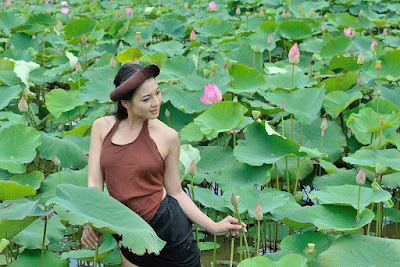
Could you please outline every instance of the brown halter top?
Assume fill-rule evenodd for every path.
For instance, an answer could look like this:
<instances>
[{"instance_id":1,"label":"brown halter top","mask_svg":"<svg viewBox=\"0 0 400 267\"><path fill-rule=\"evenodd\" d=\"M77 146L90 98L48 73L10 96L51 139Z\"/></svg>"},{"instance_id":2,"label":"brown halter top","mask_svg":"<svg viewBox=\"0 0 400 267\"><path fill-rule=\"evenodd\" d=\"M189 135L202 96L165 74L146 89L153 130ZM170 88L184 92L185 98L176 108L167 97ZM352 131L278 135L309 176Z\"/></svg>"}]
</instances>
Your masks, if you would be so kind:
<instances>
[{"instance_id":1,"label":"brown halter top","mask_svg":"<svg viewBox=\"0 0 400 267\"><path fill-rule=\"evenodd\" d=\"M111 139L121 120L117 120L104 139L100 157L100 164L103 176L105 180L108 192L113 197L128 207L148 222L153 218L161 202L163 195L163 184L165 169L165 162L158 149L156 144L149 134L148 127L148 119L146 119L143 124L138 137L133 141L129 143L121 145L112 143Z\"/></svg>"}]
</instances>

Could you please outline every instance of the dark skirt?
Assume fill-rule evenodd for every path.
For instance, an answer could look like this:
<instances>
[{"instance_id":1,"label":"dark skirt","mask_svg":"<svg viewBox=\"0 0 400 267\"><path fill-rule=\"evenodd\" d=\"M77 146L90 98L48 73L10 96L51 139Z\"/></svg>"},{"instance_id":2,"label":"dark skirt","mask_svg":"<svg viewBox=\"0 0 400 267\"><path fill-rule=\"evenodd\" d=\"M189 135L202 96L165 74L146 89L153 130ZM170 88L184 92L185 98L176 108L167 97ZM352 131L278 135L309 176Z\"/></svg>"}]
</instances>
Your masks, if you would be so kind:
<instances>
[{"instance_id":1,"label":"dark skirt","mask_svg":"<svg viewBox=\"0 0 400 267\"><path fill-rule=\"evenodd\" d=\"M167 242L164 248L161 250L159 255L146 253L141 256L135 254L129 251L126 247L122 246L120 248L124 257L132 263L141 267L154 266L189 266L200 267L200 250L198 246L192 230L192 223L188 218L181 208L177 200L167 194L165 198L161 202L159 207L154 217L150 220L149 224L161 239ZM113 234L113 236L118 242L122 240L121 236L117 234Z\"/></svg>"}]
</instances>

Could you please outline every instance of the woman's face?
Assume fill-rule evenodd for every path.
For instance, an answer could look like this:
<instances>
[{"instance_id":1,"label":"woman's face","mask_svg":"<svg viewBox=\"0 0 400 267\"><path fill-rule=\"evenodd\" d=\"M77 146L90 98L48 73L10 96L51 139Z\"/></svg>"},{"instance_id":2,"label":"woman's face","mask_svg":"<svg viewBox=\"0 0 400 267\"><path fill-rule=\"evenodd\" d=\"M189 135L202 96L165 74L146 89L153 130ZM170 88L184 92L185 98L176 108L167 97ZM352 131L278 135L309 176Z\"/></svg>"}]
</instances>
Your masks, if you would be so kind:
<instances>
[{"instance_id":1,"label":"woman's face","mask_svg":"<svg viewBox=\"0 0 400 267\"><path fill-rule=\"evenodd\" d=\"M148 79L144 82L138 87L136 92L130 102L123 100L121 101L123 106L128 109L128 115L130 112L132 116L137 116L145 118L154 118L158 117L159 111L162 101L162 97L161 92L154 77ZM158 110L154 113L152 113L153 110Z\"/></svg>"}]
</instances>

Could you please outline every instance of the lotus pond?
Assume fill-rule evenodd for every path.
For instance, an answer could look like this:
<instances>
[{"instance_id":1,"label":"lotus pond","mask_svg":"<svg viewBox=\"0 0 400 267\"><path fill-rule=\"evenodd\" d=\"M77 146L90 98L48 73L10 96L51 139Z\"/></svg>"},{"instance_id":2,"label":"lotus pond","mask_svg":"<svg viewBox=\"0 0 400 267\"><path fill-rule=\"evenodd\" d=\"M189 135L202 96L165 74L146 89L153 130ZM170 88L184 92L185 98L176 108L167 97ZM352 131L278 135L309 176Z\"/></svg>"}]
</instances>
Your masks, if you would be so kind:
<instances>
[{"instance_id":1,"label":"lotus pond","mask_svg":"<svg viewBox=\"0 0 400 267\"><path fill-rule=\"evenodd\" d=\"M179 132L181 143L179 168L183 188L208 217L218 221L231 214L247 224L248 232L235 236L212 236L196 225L192 227L202 254L202 265L210 266L398 266L400 262L399 222L400 178L400 86L400 1L356 0L312 1L255 0L185 1L53 1L24 1L2 1L0 13L0 232L0 264L12 266L122 266L116 242L110 234L118 233L124 237L120 243L139 255L146 251L158 253L165 244L148 224L135 213L108 194L88 185L88 159L91 127L95 119L111 114L116 106L108 97L114 88L113 80L121 65L126 63L157 64L161 70L157 80L164 97L158 119ZM80 241L84 224L90 224L102 237L99 247L94 249L83 246Z\"/></svg>"}]
</instances>

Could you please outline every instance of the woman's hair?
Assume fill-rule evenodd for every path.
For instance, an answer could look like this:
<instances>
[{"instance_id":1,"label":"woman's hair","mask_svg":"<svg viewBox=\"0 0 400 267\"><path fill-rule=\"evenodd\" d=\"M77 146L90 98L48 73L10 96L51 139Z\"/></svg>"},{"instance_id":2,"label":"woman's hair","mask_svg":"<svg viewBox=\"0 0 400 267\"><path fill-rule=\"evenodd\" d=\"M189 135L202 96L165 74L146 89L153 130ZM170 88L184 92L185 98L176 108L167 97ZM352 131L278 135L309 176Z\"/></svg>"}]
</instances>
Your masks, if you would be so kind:
<instances>
[{"instance_id":1,"label":"woman's hair","mask_svg":"<svg viewBox=\"0 0 400 267\"><path fill-rule=\"evenodd\" d=\"M131 76L138 71L143 68L144 68L142 65L133 63L131 64L126 64L122 65L116 76L114 80L114 84L116 88L120 85ZM110 115L114 115L117 120L122 120L127 118L128 116L127 109L122 105L121 100L118 100L116 110ZM135 94L137 90L137 88L131 92L127 97L123 98L124 100L131 101L132 98Z\"/></svg>"}]
</instances>

